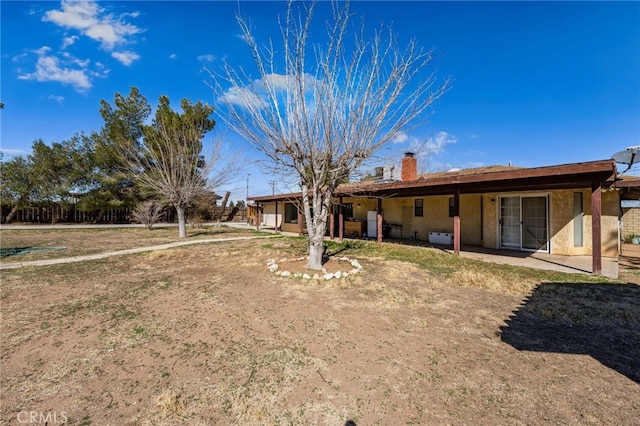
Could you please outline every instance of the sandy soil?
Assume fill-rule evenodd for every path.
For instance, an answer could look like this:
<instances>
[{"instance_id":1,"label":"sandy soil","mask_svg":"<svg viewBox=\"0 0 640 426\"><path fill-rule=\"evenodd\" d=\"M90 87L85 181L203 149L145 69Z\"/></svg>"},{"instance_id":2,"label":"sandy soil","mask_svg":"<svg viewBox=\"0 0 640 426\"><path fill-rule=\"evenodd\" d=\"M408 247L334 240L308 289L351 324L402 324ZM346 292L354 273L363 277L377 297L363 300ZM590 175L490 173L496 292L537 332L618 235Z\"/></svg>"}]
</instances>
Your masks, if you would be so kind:
<instances>
[{"instance_id":1,"label":"sandy soil","mask_svg":"<svg viewBox=\"0 0 640 426\"><path fill-rule=\"evenodd\" d=\"M20 424L26 413L39 413L72 424L114 425L313 424L340 425L351 419L359 425L431 424L637 424L640 417L640 320L630 306L640 305L640 289L637 285L541 283L532 293L516 296L463 287L409 263L359 258L365 271L349 279L313 282L275 276L267 271L266 260L291 254L255 241L187 247L81 263L2 272L2 404L0 419L3 424ZM588 303L595 296L606 310L599 311Z\"/></svg>"}]
</instances>

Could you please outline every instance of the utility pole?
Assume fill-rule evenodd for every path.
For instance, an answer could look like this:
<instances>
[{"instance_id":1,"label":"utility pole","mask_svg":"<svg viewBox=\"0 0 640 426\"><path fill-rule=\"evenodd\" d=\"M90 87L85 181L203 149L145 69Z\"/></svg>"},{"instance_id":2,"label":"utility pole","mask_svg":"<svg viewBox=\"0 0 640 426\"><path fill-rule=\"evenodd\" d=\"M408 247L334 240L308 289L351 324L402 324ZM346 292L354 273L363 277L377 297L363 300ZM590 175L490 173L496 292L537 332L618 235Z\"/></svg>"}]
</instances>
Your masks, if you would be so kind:
<instances>
[{"instance_id":1,"label":"utility pole","mask_svg":"<svg viewBox=\"0 0 640 426\"><path fill-rule=\"evenodd\" d=\"M272 188L272 195L275 195L275 186L277 182L278 181L272 180L274 181L269 181L270 184Z\"/></svg>"},{"instance_id":2,"label":"utility pole","mask_svg":"<svg viewBox=\"0 0 640 426\"><path fill-rule=\"evenodd\" d=\"M245 202L246 200L246 205L248 205L249 189L249 178L251 175L249 172L247 175L246 192L246 197Z\"/></svg>"},{"instance_id":3,"label":"utility pole","mask_svg":"<svg viewBox=\"0 0 640 426\"><path fill-rule=\"evenodd\" d=\"M249 191L249 178L251 175L249 172L247 175L246 191L245 208L245 217L248 224L249 222L249 207L248 203Z\"/></svg>"}]
</instances>

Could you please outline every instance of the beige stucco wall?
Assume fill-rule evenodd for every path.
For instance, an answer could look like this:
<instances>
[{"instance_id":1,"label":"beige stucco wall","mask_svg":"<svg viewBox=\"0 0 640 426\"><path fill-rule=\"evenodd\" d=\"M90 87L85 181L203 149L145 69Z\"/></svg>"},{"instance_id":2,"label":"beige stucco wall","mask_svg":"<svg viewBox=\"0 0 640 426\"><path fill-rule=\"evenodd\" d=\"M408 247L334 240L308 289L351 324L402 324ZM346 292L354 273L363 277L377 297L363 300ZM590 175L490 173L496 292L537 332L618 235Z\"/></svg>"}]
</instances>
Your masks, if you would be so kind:
<instances>
[{"instance_id":1,"label":"beige stucco wall","mask_svg":"<svg viewBox=\"0 0 640 426\"><path fill-rule=\"evenodd\" d=\"M552 215L551 228L552 235L551 244L551 250L552 254L571 255L592 255L592 223L591 190L570 190L552 191L551 196L551 211ZM602 255L606 257L614 257L618 255L619 243L618 221L619 209L619 193L615 191L603 191L601 199L601 225ZM574 247L574 238L573 198L575 192L581 192L583 196L583 247Z\"/></svg>"},{"instance_id":2,"label":"beige stucco wall","mask_svg":"<svg viewBox=\"0 0 640 426\"><path fill-rule=\"evenodd\" d=\"M484 232L482 246L489 248L498 248L498 215L499 195L496 193L485 193L483 199L484 206L483 213Z\"/></svg>"},{"instance_id":3,"label":"beige stucco wall","mask_svg":"<svg viewBox=\"0 0 640 426\"><path fill-rule=\"evenodd\" d=\"M592 231L591 224L591 191L584 189L582 190L561 190L552 192L550 197L551 207L551 252L554 254L569 255L586 255L591 254ZM574 193L582 193L583 203L583 245L578 247L574 246Z\"/></svg>"},{"instance_id":4,"label":"beige stucco wall","mask_svg":"<svg viewBox=\"0 0 640 426\"><path fill-rule=\"evenodd\" d=\"M285 214L284 216L285 209L284 204L286 203L281 201L277 203L277 213L281 218L281 230L287 232L299 233L298 224L284 223ZM261 204L262 209L264 214L276 214L276 203L274 202L267 203ZM303 222L303 228L307 228L306 227ZM303 221L304 220L304 216L302 216Z\"/></svg>"},{"instance_id":5,"label":"beige stucco wall","mask_svg":"<svg viewBox=\"0 0 640 426\"><path fill-rule=\"evenodd\" d=\"M449 217L449 196L429 196L423 197L389 198L382 199L383 218L388 223L403 226L401 227L392 227L390 236L396 238L408 238L412 237L418 240L428 240L429 232L453 232L453 218ZM480 202L482 195L465 194L460 197L461 236L463 244L481 245L481 209ZM368 211L377 209L377 200L345 197L343 203L353 203L354 219L366 220ZM415 217L415 202L416 198L423 199L423 217Z\"/></svg>"},{"instance_id":6,"label":"beige stucco wall","mask_svg":"<svg viewBox=\"0 0 640 426\"><path fill-rule=\"evenodd\" d=\"M461 195L460 200L461 241L462 244L481 245L484 238L484 220L483 216L484 206L484 196L477 194L471 194L467 195Z\"/></svg>"}]
</instances>

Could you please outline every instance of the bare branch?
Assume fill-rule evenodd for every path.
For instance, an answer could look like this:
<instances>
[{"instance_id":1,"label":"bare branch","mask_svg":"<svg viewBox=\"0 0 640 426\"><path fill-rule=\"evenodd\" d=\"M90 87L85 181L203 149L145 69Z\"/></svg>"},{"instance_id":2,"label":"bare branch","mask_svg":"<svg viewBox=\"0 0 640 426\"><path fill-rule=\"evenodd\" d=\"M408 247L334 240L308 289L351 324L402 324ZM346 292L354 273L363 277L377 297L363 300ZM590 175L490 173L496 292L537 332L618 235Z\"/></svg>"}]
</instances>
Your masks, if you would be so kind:
<instances>
[{"instance_id":1,"label":"bare branch","mask_svg":"<svg viewBox=\"0 0 640 426\"><path fill-rule=\"evenodd\" d=\"M239 16L238 22L255 61L261 79L251 80L243 70L236 70L227 64L219 75L212 74L214 89L223 107L219 110L225 123L275 163L290 170L299 178L310 239L310 268L320 268L317 251L321 249L329 207L336 188L382 147L423 121L426 111L448 89L448 81L437 87L435 75L426 71L432 60L432 51L422 50L413 40L401 49L392 31L381 28L368 40L362 26L354 41L346 38L352 16L348 3L332 2L333 21L327 25L328 44L310 46L311 23L317 3L299 7L290 0L285 17L280 22L284 56L277 62L273 43L262 49L258 44L247 21ZM281 64L283 70L279 72L275 64Z\"/></svg>"},{"instance_id":2,"label":"bare branch","mask_svg":"<svg viewBox=\"0 0 640 426\"><path fill-rule=\"evenodd\" d=\"M128 168L133 171L138 185L166 199L177 211L180 237L186 237L185 210L189 202L212 186L224 182L233 163L228 162L220 169L220 152L221 140L214 143L210 158L202 155L204 135L214 128L215 122L209 118L214 108L199 102L193 105L187 100L181 101L182 115L170 109L168 98L162 96L153 123L143 127L143 137L139 143L131 144L125 137L119 145L122 157L126 159Z\"/></svg>"}]
</instances>

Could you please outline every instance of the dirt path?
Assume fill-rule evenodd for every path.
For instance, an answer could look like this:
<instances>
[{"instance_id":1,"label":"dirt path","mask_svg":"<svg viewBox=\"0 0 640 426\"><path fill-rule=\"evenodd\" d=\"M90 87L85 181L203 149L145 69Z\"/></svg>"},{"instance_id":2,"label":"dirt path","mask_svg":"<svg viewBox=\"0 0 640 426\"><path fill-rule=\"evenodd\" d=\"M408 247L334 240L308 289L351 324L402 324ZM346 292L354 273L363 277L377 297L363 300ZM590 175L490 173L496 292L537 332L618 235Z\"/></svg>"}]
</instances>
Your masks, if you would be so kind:
<instances>
[{"instance_id":1,"label":"dirt path","mask_svg":"<svg viewBox=\"0 0 640 426\"><path fill-rule=\"evenodd\" d=\"M10 263L6 264L0 264L0 270L20 268L30 266L45 266L58 264L80 262L88 260L93 260L102 259L115 256L161 250L195 244L231 241L272 238L277 236L253 236L249 237L242 237L220 238L208 239L200 240L182 241L158 245L121 250L95 254L52 259Z\"/></svg>"}]
</instances>

